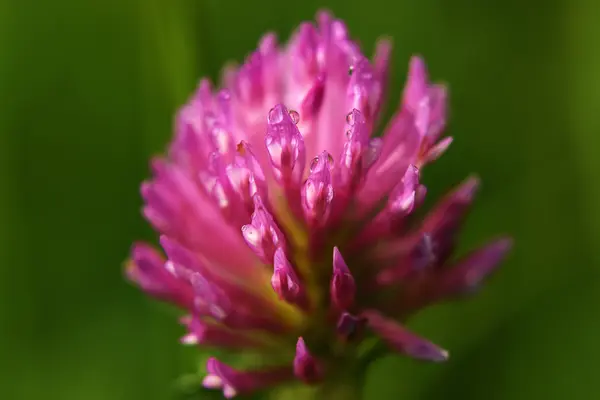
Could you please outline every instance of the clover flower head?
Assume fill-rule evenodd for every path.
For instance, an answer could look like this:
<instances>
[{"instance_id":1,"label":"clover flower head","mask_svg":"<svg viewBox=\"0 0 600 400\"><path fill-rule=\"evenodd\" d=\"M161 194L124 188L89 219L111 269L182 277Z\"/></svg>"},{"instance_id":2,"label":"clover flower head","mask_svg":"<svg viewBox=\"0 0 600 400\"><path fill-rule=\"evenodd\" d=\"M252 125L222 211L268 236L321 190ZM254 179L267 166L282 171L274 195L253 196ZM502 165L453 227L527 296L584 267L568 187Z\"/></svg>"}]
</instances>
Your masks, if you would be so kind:
<instances>
[{"instance_id":1,"label":"clover flower head","mask_svg":"<svg viewBox=\"0 0 600 400\"><path fill-rule=\"evenodd\" d=\"M186 344L257 352L266 363L251 370L238 369L210 357L203 386L222 390L225 397L257 391L294 378L311 385L327 379L332 372L355 360L360 342L373 335L394 350L420 360L445 361L449 353L404 327L404 322L417 311L434 303L455 299L472 292L499 263L512 245L509 238L498 238L458 260L452 257L461 225L470 207L479 183L475 177L466 180L425 213L421 212L426 190L422 173L426 165L443 155L453 139L443 136L447 115L447 88L431 82L422 58L412 57L401 103L380 137L375 136L386 91L391 46L386 40L378 43L373 61L369 61L350 38L345 24L322 11L315 24L303 23L286 44L278 44L274 35L267 34L242 66L225 71L222 88L215 90L207 80L202 80L196 92L177 114L175 132L167 156L152 161L152 178L141 186L145 217L159 233L162 252L146 244L135 244L127 270L128 277L150 295L177 305L188 314L182 321L188 332L180 340Z\"/></svg>"}]
</instances>

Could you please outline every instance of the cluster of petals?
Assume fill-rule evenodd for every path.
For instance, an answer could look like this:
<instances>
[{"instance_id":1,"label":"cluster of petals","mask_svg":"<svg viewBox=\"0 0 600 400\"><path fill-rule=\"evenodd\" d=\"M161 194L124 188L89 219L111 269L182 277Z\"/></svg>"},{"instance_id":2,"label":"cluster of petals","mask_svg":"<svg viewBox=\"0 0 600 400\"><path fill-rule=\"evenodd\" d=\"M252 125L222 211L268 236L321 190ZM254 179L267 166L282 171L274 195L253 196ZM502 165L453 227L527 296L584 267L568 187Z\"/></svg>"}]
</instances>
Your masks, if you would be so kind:
<instances>
[{"instance_id":1,"label":"cluster of petals","mask_svg":"<svg viewBox=\"0 0 600 400\"><path fill-rule=\"evenodd\" d=\"M427 192L421 178L423 168L443 154L453 139L444 136L447 89L430 81L422 58L412 57L400 105L380 136L376 134L386 91L391 46L386 40L378 43L373 61L368 60L349 36L344 24L324 11L317 16L317 24L303 23L286 44L280 45L273 34L266 35L241 66L224 71L222 88L216 91L207 80L202 80L195 94L177 115L175 134L166 157L152 160L152 179L142 184L143 214L159 234L162 251L143 243L134 244L127 270L128 277L150 295L178 306L187 313L181 321L187 330L182 343L257 352L272 363L249 370L240 370L211 357L206 365L205 387L222 389L225 398L262 389L295 378L312 385L326 378L335 361L328 348L351 347L367 335L375 335L391 348L413 358L441 362L449 356L446 351L407 329L402 322L423 307L469 294L498 265L512 244L508 238L496 239L461 258L452 257L460 227L470 209L479 181L470 177L425 213L420 212Z\"/></svg>"}]
</instances>

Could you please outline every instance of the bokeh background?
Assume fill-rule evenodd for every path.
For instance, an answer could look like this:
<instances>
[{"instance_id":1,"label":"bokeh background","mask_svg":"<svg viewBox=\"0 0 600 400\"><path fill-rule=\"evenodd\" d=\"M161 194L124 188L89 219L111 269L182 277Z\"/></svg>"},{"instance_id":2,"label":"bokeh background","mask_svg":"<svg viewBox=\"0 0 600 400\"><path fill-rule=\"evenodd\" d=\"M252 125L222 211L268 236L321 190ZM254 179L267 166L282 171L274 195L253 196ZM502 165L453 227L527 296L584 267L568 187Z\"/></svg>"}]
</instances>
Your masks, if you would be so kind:
<instances>
[{"instance_id":1,"label":"bokeh background","mask_svg":"<svg viewBox=\"0 0 600 400\"><path fill-rule=\"evenodd\" d=\"M365 390L371 399L600 399L597 361L600 357L600 262L596 244L600 237L600 7L595 0L547 0L535 3L512 0L329 1L137 0L0 0L0 397L4 399L93 400L161 400L173 398L177 376L194 371L195 350L178 346L179 330L171 311L147 299L122 280L122 263L133 240L154 238L140 215L139 182L148 175L147 158L162 150L171 133L172 117L203 75L216 78L225 60L242 60L265 30L274 30L285 38L300 21L312 18L318 8L328 7L345 20L369 55L376 37L384 33L394 38L395 46L391 98L396 105L411 53L424 54L434 78L450 83L452 112L450 133L456 140L445 157L426 171L426 184L438 195L469 173L478 172L485 183L464 235L464 249L481 242L483 237L504 231L515 235L516 248L503 269L474 301L429 309L412 321L411 326L453 351L447 365L424 365L390 355L373 366Z\"/></svg>"}]
</instances>

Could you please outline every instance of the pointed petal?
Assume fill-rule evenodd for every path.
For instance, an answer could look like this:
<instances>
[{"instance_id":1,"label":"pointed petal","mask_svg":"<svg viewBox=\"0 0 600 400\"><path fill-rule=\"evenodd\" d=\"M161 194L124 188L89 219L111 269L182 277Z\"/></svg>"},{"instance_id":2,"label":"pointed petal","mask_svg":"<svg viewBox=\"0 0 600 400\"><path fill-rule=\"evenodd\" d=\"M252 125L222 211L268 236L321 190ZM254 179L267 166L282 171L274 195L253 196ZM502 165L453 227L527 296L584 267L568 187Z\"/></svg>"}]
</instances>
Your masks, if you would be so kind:
<instances>
[{"instance_id":1,"label":"pointed petal","mask_svg":"<svg viewBox=\"0 0 600 400\"><path fill-rule=\"evenodd\" d=\"M193 303L193 294L189 283L179 279L170 272L165 266L165 260L155 249L148 245L143 243L137 243L132 247L131 254L131 259L127 266L126 273L128 278L149 294L159 299L171 302L183 308L190 309Z\"/></svg>"},{"instance_id":2,"label":"pointed petal","mask_svg":"<svg viewBox=\"0 0 600 400\"><path fill-rule=\"evenodd\" d=\"M333 275L330 287L331 297L331 301L340 310L346 310L353 306L356 289L355 281L338 248L334 246L333 255Z\"/></svg>"},{"instance_id":3,"label":"pointed petal","mask_svg":"<svg viewBox=\"0 0 600 400\"><path fill-rule=\"evenodd\" d=\"M238 207L242 206L246 212L241 214L250 213L253 209L253 196L259 194L266 197L267 192L267 188L264 174L260 165L253 153L250 145L246 141L241 141L237 146L237 151L233 161L225 167L224 174L228 180L227 185L231 196L236 198L236 204Z\"/></svg>"},{"instance_id":4,"label":"pointed petal","mask_svg":"<svg viewBox=\"0 0 600 400\"><path fill-rule=\"evenodd\" d=\"M363 246L381 241L400 231L406 225L407 217L417 208L422 204L427 189L419 183L419 170L413 165L409 165L401 181L394 187L389 195L385 208L378 213L363 229L356 240L356 244Z\"/></svg>"},{"instance_id":5,"label":"pointed petal","mask_svg":"<svg viewBox=\"0 0 600 400\"><path fill-rule=\"evenodd\" d=\"M248 394L258 390L265 389L290 379L293 377L292 367L288 366L259 370L239 371L223 363L215 358L210 358L206 363L207 375L203 381L203 386L210 389L222 389L225 397L229 399L234 397L238 394Z\"/></svg>"},{"instance_id":6,"label":"pointed petal","mask_svg":"<svg viewBox=\"0 0 600 400\"><path fill-rule=\"evenodd\" d=\"M284 251L282 248L278 248L275 253L273 262L274 266L274 271L271 282L273 288L280 298L292 304L296 304L302 307L306 307L306 299L304 289L294 269L288 260Z\"/></svg>"},{"instance_id":7,"label":"pointed petal","mask_svg":"<svg viewBox=\"0 0 600 400\"><path fill-rule=\"evenodd\" d=\"M230 329L259 330L276 334L281 334L289 331L290 327L287 321L281 319L280 315L276 313L276 305L265 301L261 298L254 297L240 288L236 290L225 289L204 278L201 274L194 273L189 277L195 294L195 311L197 315L213 318Z\"/></svg>"},{"instance_id":8,"label":"pointed petal","mask_svg":"<svg viewBox=\"0 0 600 400\"><path fill-rule=\"evenodd\" d=\"M288 52L291 59L291 71L294 77L293 81L311 81L319 72L319 68L317 56L318 48L320 39L317 31L313 24L309 23L302 23L290 40L288 46Z\"/></svg>"},{"instance_id":9,"label":"pointed petal","mask_svg":"<svg viewBox=\"0 0 600 400\"><path fill-rule=\"evenodd\" d=\"M386 38L382 38L377 42L374 59L374 64L373 68L376 79L380 82L381 92L378 100L375 104L374 113L376 116L380 113L382 105L384 103L387 92L392 46L392 41Z\"/></svg>"},{"instance_id":10,"label":"pointed petal","mask_svg":"<svg viewBox=\"0 0 600 400\"><path fill-rule=\"evenodd\" d=\"M398 177L404 175L408 167L416 162L421 144L421 135L416 125L414 116L405 110L393 117L385 131L382 141L379 156L369 171L363 189L358 193L360 204L367 210L378 204L398 183Z\"/></svg>"},{"instance_id":11,"label":"pointed petal","mask_svg":"<svg viewBox=\"0 0 600 400\"><path fill-rule=\"evenodd\" d=\"M274 220L272 216L267 210L260 196L254 195L254 212L252 216L251 224L244 225L242 228L242 234L246 242L262 261L269 265L272 261L276 250L279 246L285 248L285 239L283 234Z\"/></svg>"},{"instance_id":12,"label":"pointed petal","mask_svg":"<svg viewBox=\"0 0 600 400\"><path fill-rule=\"evenodd\" d=\"M277 98L280 94L280 77L281 71L279 67L279 52L277 46L277 40L274 34L267 34L260 40L258 50L248 56L244 63L239 69L235 78L233 88L236 101L240 103L237 108L247 111L253 110L264 109L266 104L273 104L273 100ZM254 113L246 113L246 123L252 126L253 122L247 119Z\"/></svg>"},{"instance_id":13,"label":"pointed petal","mask_svg":"<svg viewBox=\"0 0 600 400\"><path fill-rule=\"evenodd\" d=\"M187 280L191 280L194 273L197 273L212 285L228 293L234 293L245 297L245 302L255 302L259 300L256 293L260 293L255 290L253 295L249 288L256 289L256 285L262 282L266 275L257 273L251 269L247 269L243 274L239 272L217 267L208 263L203 257L163 234L160 239L160 243L167 254L169 259L168 263L174 275Z\"/></svg>"},{"instance_id":14,"label":"pointed petal","mask_svg":"<svg viewBox=\"0 0 600 400\"><path fill-rule=\"evenodd\" d=\"M419 56L413 56L410 61L409 66L408 78L405 86L403 98L403 105L415 114L422 100L427 94L429 83L428 72L424 60Z\"/></svg>"},{"instance_id":15,"label":"pointed petal","mask_svg":"<svg viewBox=\"0 0 600 400\"><path fill-rule=\"evenodd\" d=\"M429 143L432 144L438 140L443 130L445 129L447 120L447 103L448 91L445 85L431 85L428 92L430 111L430 117L428 130L427 134Z\"/></svg>"},{"instance_id":16,"label":"pointed petal","mask_svg":"<svg viewBox=\"0 0 600 400\"><path fill-rule=\"evenodd\" d=\"M509 238L501 238L487 244L471 253L458 262L453 266L440 272L440 276L435 279L434 298L441 298L454 297L469 293L479 288L483 280L493 273L509 252L512 247L513 241Z\"/></svg>"},{"instance_id":17,"label":"pointed petal","mask_svg":"<svg viewBox=\"0 0 600 400\"><path fill-rule=\"evenodd\" d=\"M454 248L458 233L471 207L474 197L479 186L479 180L475 177L470 177L444 198L434 208L426 217L419 231L429 236L437 265L443 264L452 252Z\"/></svg>"},{"instance_id":18,"label":"pointed petal","mask_svg":"<svg viewBox=\"0 0 600 400\"><path fill-rule=\"evenodd\" d=\"M354 340L361 332L365 326L366 320L365 318L355 316L346 312L344 312L339 318L336 326L336 330L338 334L343 340L348 341Z\"/></svg>"},{"instance_id":19,"label":"pointed petal","mask_svg":"<svg viewBox=\"0 0 600 400\"><path fill-rule=\"evenodd\" d=\"M234 330L226 327L213 321L206 321L194 316L189 322L185 323L188 329L188 333L180 339L183 344L209 346L233 349L261 348L266 344L240 330Z\"/></svg>"},{"instance_id":20,"label":"pointed petal","mask_svg":"<svg viewBox=\"0 0 600 400\"><path fill-rule=\"evenodd\" d=\"M371 129L374 121L376 109L379 107L383 90L381 86L381 82L376 79L373 69L367 58L361 55L358 55L352 65L353 70L349 81L347 90L348 94L348 109L355 109L360 111L363 115L368 124L369 130Z\"/></svg>"},{"instance_id":21,"label":"pointed petal","mask_svg":"<svg viewBox=\"0 0 600 400\"><path fill-rule=\"evenodd\" d=\"M304 170L306 158L304 144L304 140L289 112L282 103L269 110L267 130L265 141L271 162L275 175L279 182L285 185L296 185L300 183Z\"/></svg>"},{"instance_id":22,"label":"pointed petal","mask_svg":"<svg viewBox=\"0 0 600 400\"><path fill-rule=\"evenodd\" d=\"M394 263L390 267L382 269L377 275L376 280L379 285L389 285L396 284L416 273L427 270L433 269L440 264L438 257L438 249L436 244L434 244L431 233L420 233L410 238L403 238L389 246L389 252L385 253L381 255L384 264Z\"/></svg>"},{"instance_id":23,"label":"pointed petal","mask_svg":"<svg viewBox=\"0 0 600 400\"><path fill-rule=\"evenodd\" d=\"M153 164L154 179L143 186L142 192L145 202L144 213L159 231L216 264L230 266L232 273L247 274L249 266L256 264L256 257L245 244L238 230L226 223L221 210L199 185L197 180L179 166L155 160ZM224 252L223 247L234 251Z\"/></svg>"},{"instance_id":24,"label":"pointed petal","mask_svg":"<svg viewBox=\"0 0 600 400\"><path fill-rule=\"evenodd\" d=\"M323 103L323 101L325 90L325 79L323 75L318 75L314 80L312 84L306 93L301 103L300 108L303 118L310 119L314 118L319 112Z\"/></svg>"},{"instance_id":25,"label":"pointed petal","mask_svg":"<svg viewBox=\"0 0 600 400\"><path fill-rule=\"evenodd\" d=\"M325 85L325 91L317 123L318 136L309 150L319 152L324 150L336 156L342 152L344 143L344 121L343 116L353 109L357 109L364 115L370 133L375 117L375 113L379 106L383 91L382 84L369 62L361 53L359 47L349 36L347 28L342 21L334 19L328 14L321 13L318 18L318 29L322 42L322 63L324 67Z\"/></svg>"},{"instance_id":26,"label":"pointed petal","mask_svg":"<svg viewBox=\"0 0 600 400\"><path fill-rule=\"evenodd\" d=\"M394 321L383 316L376 311L367 311L363 314L366 317L368 326L378 335L391 347L396 350L413 358L428 361L440 362L448 360L448 352L442 349L428 341L416 335Z\"/></svg>"},{"instance_id":27,"label":"pointed petal","mask_svg":"<svg viewBox=\"0 0 600 400\"><path fill-rule=\"evenodd\" d=\"M427 191L427 189L424 185L420 184L417 187L415 197L415 208L416 208L420 207L423 203L426 197Z\"/></svg>"},{"instance_id":28,"label":"pointed petal","mask_svg":"<svg viewBox=\"0 0 600 400\"><path fill-rule=\"evenodd\" d=\"M300 110L303 120L312 121L315 116L319 113L323 100L325 88L325 82L324 65L319 59L319 53L322 49L323 43L315 27L310 23L302 23L299 28L290 41L287 50L291 72L286 82L286 103L292 107Z\"/></svg>"},{"instance_id":29,"label":"pointed petal","mask_svg":"<svg viewBox=\"0 0 600 400\"><path fill-rule=\"evenodd\" d=\"M381 139L378 138L370 139L370 131L366 124L366 121L362 113L358 109L353 109L346 117L346 121L349 128L346 133L346 139L338 164L339 168L336 178L336 185L345 196L352 196L357 188L361 185L367 173L372 165L377 161L381 148Z\"/></svg>"},{"instance_id":30,"label":"pointed petal","mask_svg":"<svg viewBox=\"0 0 600 400\"><path fill-rule=\"evenodd\" d=\"M425 154L421 156L419 163L422 165L428 164L436 160L444 154L453 141L453 137L446 137L428 149Z\"/></svg>"},{"instance_id":31,"label":"pointed petal","mask_svg":"<svg viewBox=\"0 0 600 400\"><path fill-rule=\"evenodd\" d=\"M323 153L311 161L309 176L304 184L302 190L302 204L304 213L307 220L311 225L325 223L330 212L334 194L334 190L331 181L331 170L333 167L333 158L326 152Z\"/></svg>"},{"instance_id":32,"label":"pointed petal","mask_svg":"<svg viewBox=\"0 0 600 400\"><path fill-rule=\"evenodd\" d=\"M419 185L419 169L413 165L409 165L400 183L393 190L388 201L388 209L394 219L402 218L410 214L414 209L416 201L416 192Z\"/></svg>"},{"instance_id":33,"label":"pointed petal","mask_svg":"<svg viewBox=\"0 0 600 400\"><path fill-rule=\"evenodd\" d=\"M296 354L294 360L294 373L296 377L305 383L312 384L319 382L323 377L323 373L322 366L318 360L311 355L302 337L300 337L297 342L296 349Z\"/></svg>"}]
</instances>

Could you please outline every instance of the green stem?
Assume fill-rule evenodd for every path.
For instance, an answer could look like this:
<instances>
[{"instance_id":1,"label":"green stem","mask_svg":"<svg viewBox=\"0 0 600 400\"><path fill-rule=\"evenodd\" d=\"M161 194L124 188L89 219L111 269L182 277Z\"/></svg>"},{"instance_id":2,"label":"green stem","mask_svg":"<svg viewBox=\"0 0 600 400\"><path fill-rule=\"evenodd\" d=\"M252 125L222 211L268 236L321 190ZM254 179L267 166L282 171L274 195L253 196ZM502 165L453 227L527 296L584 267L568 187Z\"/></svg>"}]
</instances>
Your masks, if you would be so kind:
<instances>
[{"instance_id":1,"label":"green stem","mask_svg":"<svg viewBox=\"0 0 600 400\"><path fill-rule=\"evenodd\" d=\"M335 376L331 379L319 385L313 386L298 384L280 388L272 392L269 398L271 400L361 400L363 391L364 375L361 371L354 371L354 373Z\"/></svg>"},{"instance_id":2,"label":"green stem","mask_svg":"<svg viewBox=\"0 0 600 400\"><path fill-rule=\"evenodd\" d=\"M381 342L382 341L377 341L373 346L366 351L364 355L361 356L360 361L360 365L363 370L367 370L371 363L375 361L389 353L388 347Z\"/></svg>"},{"instance_id":3,"label":"green stem","mask_svg":"<svg viewBox=\"0 0 600 400\"><path fill-rule=\"evenodd\" d=\"M363 388L362 381L363 380L356 376L356 382L349 381L327 384L318 389L313 398L323 400L361 400Z\"/></svg>"}]
</instances>

